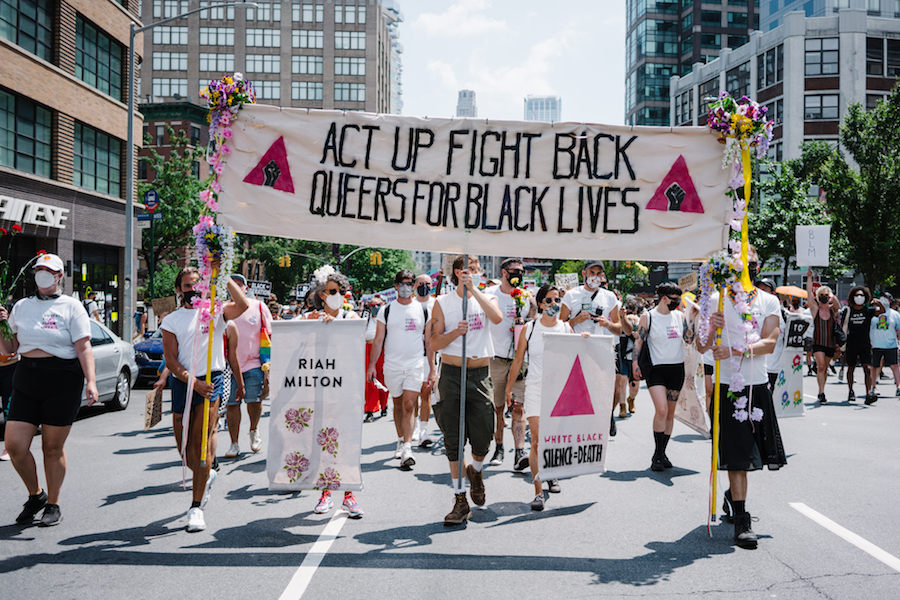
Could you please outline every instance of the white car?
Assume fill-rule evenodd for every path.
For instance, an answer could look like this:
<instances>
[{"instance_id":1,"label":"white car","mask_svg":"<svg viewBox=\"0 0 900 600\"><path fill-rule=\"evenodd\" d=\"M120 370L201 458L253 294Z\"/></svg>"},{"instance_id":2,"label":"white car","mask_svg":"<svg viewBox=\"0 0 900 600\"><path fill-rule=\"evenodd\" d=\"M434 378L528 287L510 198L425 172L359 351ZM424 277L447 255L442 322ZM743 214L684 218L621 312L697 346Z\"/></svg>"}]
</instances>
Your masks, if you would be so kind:
<instances>
[{"instance_id":1,"label":"white car","mask_svg":"<svg viewBox=\"0 0 900 600\"><path fill-rule=\"evenodd\" d=\"M93 351L98 394L98 401L115 410L124 410L129 404L131 390L138 376L138 367L135 361L133 345L124 341L105 326L91 319L91 337L90 341ZM88 405L84 390L82 396L82 406Z\"/></svg>"}]
</instances>

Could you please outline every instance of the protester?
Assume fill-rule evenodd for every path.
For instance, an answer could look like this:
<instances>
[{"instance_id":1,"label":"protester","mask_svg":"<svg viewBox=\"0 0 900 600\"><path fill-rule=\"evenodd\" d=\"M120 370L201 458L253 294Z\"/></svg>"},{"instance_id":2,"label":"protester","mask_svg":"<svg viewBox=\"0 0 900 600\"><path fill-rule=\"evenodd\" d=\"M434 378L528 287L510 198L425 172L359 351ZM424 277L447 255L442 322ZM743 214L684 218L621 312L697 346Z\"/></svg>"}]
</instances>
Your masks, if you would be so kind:
<instances>
[{"instance_id":1,"label":"protester","mask_svg":"<svg viewBox=\"0 0 900 600\"><path fill-rule=\"evenodd\" d=\"M165 317L161 325L166 368L170 371L169 384L172 395L173 428L177 447L181 453L184 432L182 420L185 410L190 410L189 429L187 433L186 464L193 473L192 504L187 513L187 532L197 532L206 529L204 509L209 500L211 488L217 476L216 471L210 469L216 454L218 411L223 391L223 373L225 366L224 334L227 320L234 320L249 308L249 302L235 279L228 278L228 288L232 301L225 304L216 314L213 323L212 347L210 349L209 322L203 323L195 303L203 300L200 292L193 287L199 282L200 275L195 267L184 267L175 278L175 290L182 306ZM203 430L203 411L204 399L209 399L207 457L206 466L200 461ZM229 362L237 382L236 397L240 401L244 394L240 365L233 352ZM209 367L210 383L205 382Z\"/></svg>"},{"instance_id":2,"label":"protester","mask_svg":"<svg viewBox=\"0 0 900 600\"><path fill-rule=\"evenodd\" d=\"M524 271L522 260L518 258L507 258L501 264L501 283L488 291L496 299L503 318L500 322L489 326L495 355L490 359L490 372L494 390L493 397L496 419L494 435L495 450L489 464L493 466L502 465L504 455L505 412L509 396L505 393L508 378L513 380L511 409L514 450L513 470L521 471L528 466L529 459L524 450L526 422L523 407L525 384L521 373L510 369L516 354L514 329L525 324L525 319L533 318L536 310L530 295L526 296L520 288Z\"/></svg>"},{"instance_id":3,"label":"protester","mask_svg":"<svg viewBox=\"0 0 900 600\"><path fill-rule=\"evenodd\" d=\"M634 403L639 389L640 380L636 377L632 369L633 353L640 316L638 303L634 297L628 296L625 301L625 315L623 319L623 331L619 338L618 355L619 373L616 377L617 385L620 389L619 396L623 394L622 390L627 388L627 408L628 414L633 414L636 410ZM621 403L619 418L626 418L626 404ZM625 321L631 329L629 333L625 332Z\"/></svg>"},{"instance_id":4,"label":"protester","mask_svg":"<svg viewBox=\"0 0 900 600\"><path fill-rule=\"evenodd\" d=\"M416 275L404 268L397 273L393 281L399 297L386 306L377 316L377 330L372 345L366 377L367 381L372 381L376 374L375 364L384 349L384 381L394 402L394 418L396 431L398 436L397 447L394 457L400 460L400 469L409 470L415 463L411 449L414 424L414 405L424 383L434 384L436 377L429 339L425 337L425 326L429 319L423 304L412 299Z\"/></svg>"},{"instance_id":5,"label":"protester","mask_svg":"<svg viewBox=\"0 0 900 600\"><path fill-rule=\"evenodd\" d=\"M883 367L890 367L893 373L896 388L895 395L900 396L900 361L898 361L898 336L900 336L900 315L890 307L890 300L886 297L881 297L876 304L876 317L871 320L869 332L872 346L872 364L874 368L871 378L871 385L865 403L870 405L877 401L878 396L876 387Z\"/></svg>"},{"instance_id":6,"label":"protester","mask_svg":"<svg viewBox=\"0 0 900 600\"><path fill-rule=\"evenodd\" d=\"M673 429L676 404L685 379L684 360L686 343L693 343L683 313L677 309L681 303L682 290L675 283L664 283L657 286L656 293L659 299L657 307L640 317L632 367L637 377L646 378L648 387L655 409L655 413L652 426L655 443L655 450L650 470L659 471L673 467L665 452ZM638 359L644 344L649 344L651 372L642 373Z\"/></svg>"},{"instance_id":7,"label":"protester","mask_svg":"<svg viewBox=\"0 0 900 600\"><path fill-rule=\"evenodd\" d=\"M424 381L415 405L416 422L413 432L412 443L418 443L420 447L428 447L433 443L428 428L428 424L431 411L431 396L434 389L434 382ZM431 295L432 283L431 275L421 273L416 280L416 300L423 305L429 318L426 324L426 337L431 338L431 318L434 312L435 297ZM435 365L435 360L431 360L431 364Z\"/></svg>"},{"instance_id":8,"label":"protester","mask_svg":"<svg viewBox=\"0 0 900 600\"><path fill-rule=\"evenodd\" d=\"M86 294L82 303L89 316L96 321L102 323L102 320L100 316L98 306L96 302L97 292L91 291Z\"/></svg>"},{"instance_id":9,"label":"protester","mask_svg":"<svg viewBox=\"0 0 900 600\"><path fill-rule=\"evenodd\" d=\"M371 380L367 379L365 386L365 404L364 409L365 413L364 422L371 422L375 420L374 413L379 411L382 417L386 416L389 396L387 390L383 390L376 386L375 381L383 383L384 379L383 368L385 354L381 353L375 364L375 377ZM368 318L366 334L366 361L365 366L367 373L370 366L370 358L372 343L377 333L377 322L376 318L384 303L380 295L375 295L370 304L370 312Z\"/></svg>"},{"instance_id":10,"label":"protester","mask_svg":"<svg viewBox=\"0 0 900 600\"><path fill-rule=\"evenodd\" d=\"M90 343L91 329L88 315L77 300L62 293L63 262L56 254L43 254L36 262L34 277L37 293L17 301L10 312L0 305L0 322L7 321L14 335L11 340L0 334L0 353L8 357L19 354L21 358L15 368L12 396L5 433L5 445L14 467L28 490L29 498L15 521L19 524L31 524L37 513L43 510L38 526L56 526L63 520L59 505L61 488L67 469L65 442L80 408L83 388L90 407L98 398L92 349ZM41 426L43 462L46 481L46 491L40 486L35 459L29 447Z\"/></svg>"},{"instance_id":11,"label":"protester","mask_svg":"<svg viewBox=\"0 0 900 600\"><path fill-rule=\"evenodd\" d=\"M812 282L812 269L807 270L807 291L810 310L813 317L813 342L812 351L816 366L816 373L818 385L818 399L821 405L826 403L825 387L830 361L835 355L838 345L835 339L835 331L837 320L837 309L834 305L831 288L827 286L820 286L814 293Z\"/></svg>"},{"instance_id":12,"label":"protester","mask_svg":"<svg viewBox=\"0 0 900 600\"><path fill-rule=\"evenodd\" d=\"M240 454L240 446L238 440L241 422L241 400L245 403L250 422L249 427L250 450L256 454L263 448L258 426L262 412L262 402L261 397L265 382L266 375L262 368L262 362L260 356L260 347L263 329L271 336L271 325L272 317L267 307L258 300L247 298L247 309L232 320L238 332L236 351L236 356L243 382L244 394L242 400L235 395L238 387L237 377L232 373L231 389L226 408L226 418L231 444L224 458L237 458ZM249 288L245 277L236 273L233 277L246 297Z\"/></svg>"},{"instance_id":13,"label":"protester","mask_svg":"<svg viewBox=\"0 0 900 600\"><path fill-rule=\"evenodd\" d=\"M452 487L455 497L454 507L444 520L445 525L462 524L471 514L461 480L458 460L459 446L469 440L473 463L464 466L473 502L477 505L485 505L486 495L482 476L483 462L489 450L495 422L492 398L493 391L489 370L490 359L494 354L491 336L487 327L487 320L495 324L503 320L496 299L481 292L474 282L478 280L481 266L477 257L470 254L467 265L462 254L454 259L451 282L459 287L454 292L438 298L434 308L431 345L433 349L442 351L439 390L441 408L435 414L444 436L445 452L448 459ZM460 403L460 392L465 385L465 439L459 439ZM463 340L465 334L466 379L462 380ZM467 310L463 312L463 294L468 299Z\"/></svg>"},{"instance_id":14,"label":"protester","mask_svg":"<svg viewBox=\"0 0 900 600\"><path fill-rule=\"evenodd\" d=\"M747 485L747 472L761 469L765 466L775 471L787 463L771 396L768 387L764 356L772 352L776 344L779 330L779 306L777 298L755 288L748 294L751 328L747 336L747 347L743 348L744 332L742 326L746 322L735 306L736 299L730 293L724 304L724 310L711 315L707 339L697 341L700 352L712 349L714 358L720 361L719 468L728 472L730 488L726 489L723 520L734 522L734 542L741 548L757 548L758 536L751 529L751 514L746 511ZM723 345L715 346L716 328L722 328ZM751 245L748 262L756 262L756 251ZM718 294L714 293L710 300L711 306L718 306ZM741 391L729 391L733 385Z\"/></svg>"},{"instance_id":15,"label":"protester","mask_svg":"<svg viewBox=\"0 0 900 600\"><path fill-rule=\"evenodd\" d=\"M344 308L344 297L350 286L347 276L336 271L328 264L313 272L318 286L312 292L314 309L303 317L310 320L320 320L326 323L342 319L357 319L361 317L355 312ZM354 494L350 491L344 491L343 509L354 519L362 518L364 512L359 506ZM323 490L314 512L318 514L328 513L334 505L330 490Z\"/></svg>"},{"instance_id":16,"label":"protester","mask_svg":"<svg viewBox=\"0 0 900 600\"><path fill-rule=\"evenodd\" d=\"M855 379L854 375L855 367L859 364L863 372L867 402L869 399L872 386L872 349L870 337L870 327L872 319L876 316L877 308L868 305L871 300L871 292L865 286L853 286L848 295L848 304L843 313L841 324L846 336L846 349L844 356L846 367L846 379L849 390L849 401L856 401L856 395L853 388Z\"/></svg>"},{"instance_id":17,"label":"protester","mask_svg":"<svg viewBox=\"0 0 900 600\"><path fill-rule=\"evenodd\" d=\"M786 325L787 321L787 311L783 308L779 306L779 328L780 332L773 353L766 355L766 368L770 393L774 393L775 387L781 367L781 360L788 332ZM759 280L756 284L757 288L767 293L774 295L776 286L773 280L767 278Z\"/></svg>"}]
</instances>

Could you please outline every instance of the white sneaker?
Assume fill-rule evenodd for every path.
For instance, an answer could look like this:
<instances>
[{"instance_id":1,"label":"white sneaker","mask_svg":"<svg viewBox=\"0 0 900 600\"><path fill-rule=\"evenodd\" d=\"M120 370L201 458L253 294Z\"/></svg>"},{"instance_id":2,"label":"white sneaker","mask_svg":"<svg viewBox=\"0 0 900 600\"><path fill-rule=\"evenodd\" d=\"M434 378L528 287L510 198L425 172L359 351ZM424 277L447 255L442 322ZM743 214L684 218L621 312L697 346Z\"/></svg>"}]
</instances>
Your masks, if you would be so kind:
<instances>
[{"instance_id":1,"label":"white sneaker","mask_svg":"<svg viewBox=\"0 0 900 600\"><path fill-rule=\"evenodd\" d=\"M188 532L197 532L205 530L206 526L203 511L201 508L193 507L187 512L188 523L186 528Z\"/></svg>"},{"instance_id":2,"label":"white sneaker","mask_svg":"<svg viewBox=\"0 0 900 600\"><path fill-rule=\"evenodd\" d=\"M224 456L226 458L237 458L240 454L240 448L238 442L233 442Z\"/></svg>"},{"instance_id":3,"label":"white sneaker","mask_svg":"<svg viewBox=\"0 0 900 600\"><path fill-rule=\"evenodd\" d=\"M252 452L256 453L260 451L262 447L261 438L258 430L252 430L249 432L250 440L250 447Z\"/></svg>"},{"instance_id":4,"label":"white sneaker","mask_svg":"<svg viewBox=\"0 0 900 600\"><path fill-rule=\"evenodd\" d=\"M433 442L433 441L428 432L427 426L423 425L420 430L419 441L419 446L424 448L430 446Z\"/></svg>"},{"instance_id":5,"label":"white sneaker","mask_svg":"<svg viewBox=\"0 0 900 600\"><path fill-rule=\"evenodd\" d=\"M217 477L217 473L214 469L210 469L207 481L205 487L204 495L201 501L201 508L204 508L207 504L210 498L211 488L213 484Z\"/></svg>"},{"instance_id":6,"label":"white sneaker","mask_svg":"<svg viewBox=\"0 0 900 600\"><path fill-rule=\"evenodd\" d=\"M403 445L404 443L402 438L397 441L397 445L393 458L396 459L400 459L401 457Z\"/></svg>"},{"instance_id":7,"label":"white sneaker","mask_svg":"<svg viewBox=\"0 0 900 600\"><path fill-rule=\"evenodd\" d=\"M403 470L410 470L411 467L416 464L412 454L411 449L407 445L403 445L401 450L400 463L401 461L400 468Z\"/></svg>"},{"instance_id":8,"label":"white sneaker","mask_svg":"<svg viewBox=\"0 0 900 600\"><path fill-rule=\"evenodd\" d=\"M420 438L420 429L417 427L415 427L412 434L411 441L412 444L416 444L419 442Z\"/></svg>"}]
</instances>

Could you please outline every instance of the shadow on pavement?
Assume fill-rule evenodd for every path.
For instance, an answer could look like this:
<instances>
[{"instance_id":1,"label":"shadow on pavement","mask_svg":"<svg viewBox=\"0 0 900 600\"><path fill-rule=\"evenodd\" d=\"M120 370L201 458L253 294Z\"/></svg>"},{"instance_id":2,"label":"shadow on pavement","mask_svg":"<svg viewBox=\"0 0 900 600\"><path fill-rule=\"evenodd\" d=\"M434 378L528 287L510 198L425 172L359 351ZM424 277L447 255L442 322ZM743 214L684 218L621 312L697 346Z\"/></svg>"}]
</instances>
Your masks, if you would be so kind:
<instances>
[{"instance_id":1,"label":"shadow on pavement","mask_svg":"<svg viewBox=\"0 0 900 600\"><path fill-rule=\"evenodd\" d=\"M125 449L116 450L112 454L121 455L130 455L164 451L170 451L174 448L168 445L167 446L145 447Z\"/></svg>"},{"instance_id":2,"label":"shadow on pavement","mask_svg":"<svg viewBox=\"0 0 900 600\"><path fill-rule=\"evenodd\" d=\"M182 491L182 486L181 482L175 482L157 486L149 486L139 490L117 494L113 494L106 497L100 507L112 505L118 502L132 500L148 496L160 495Z\"/></svg>"},{"instance_id":3,"label":"shadow on pavement","mask_svg":"<svg viewBox=\"0 0 900 600\"><path fill-rule=\"evenodd\" d=\"M675 477L698 475L697 471L675 467L659 472L650 471L649 466L647 470L617 472L608 470L602 477L608 478L613 481L620 481L631 482L642 478L654 480L668 487L672 487L674 483L671 479Z\"/></svg>"},{"instance_id":4,"label":"shadow on pavement","mask_svg":"<svg viewBox=\"0 0 900 600\"><path fill-rule=\"evenodd\" d=\"M256 498L262 498L262 501L253 502L254 505L261 505L274 504L289 500L293 500L301 497L301 492L289 492L271 491L267 488L252 488L249 484L227 492L225 499L230 501L237 500L252 500Z\"/></svg>"}]
</instances>

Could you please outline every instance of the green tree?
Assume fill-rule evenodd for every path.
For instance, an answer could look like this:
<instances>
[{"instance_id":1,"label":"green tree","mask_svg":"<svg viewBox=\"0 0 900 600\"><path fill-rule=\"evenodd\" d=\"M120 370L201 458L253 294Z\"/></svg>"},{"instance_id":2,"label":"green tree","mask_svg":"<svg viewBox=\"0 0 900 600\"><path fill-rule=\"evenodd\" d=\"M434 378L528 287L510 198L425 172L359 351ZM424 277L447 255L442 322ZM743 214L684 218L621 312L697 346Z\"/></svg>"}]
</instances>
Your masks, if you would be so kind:
<instances>
[{"instance_id":1,"label":"green tree","mask_svg":"<svg viewBox=\"0 0 900 600\"><path fill-rule=\"evenodd\" d=\"M900 213L897 209L898 191L900 187L900 84L897 84L887 98L879 103L875 109L866 112L859 103L851 103L840 129L840 141L858 167L852 167L841 151L836 150L831 153L817 177L817 182L826 191L828 208L833 212L837 232L847 237L846 253L849 264L863 276L868 287L873 290L877 285L889 286L898 272L896 258L900 249Z\"/></svg>"},{"instance_id":2,"label":"green tree","mask_svg":"<svg viewBox=\"0 0 900 600\"><path fill-rule=\"evenodd\" d=\"M550 275L554 275L557 273L576 273L580 275L584 269L585 260L566 260L559 265L558 268Z\"/></svg>"},{"instance_id":3,"label":"green tree","mask_svg":"<svg viewBox=\"0 0 900 600\"><path fill-rule=\"evenodd\" d=\"M153 289L149 290L149 277L147 281L146 287L142 288L143 297L148 298L158 298L171 296L175 294L174 287L175 279L181 268L173 261L167 261L163 263L157 263L153 281Z\"/></svg>"},{"instance_id":4,"label":"green tree","mask_svg":"<svg viewBox=\"0 0 900 600\"><path fill-rule=\"evenodd\" d=\"M410 251L384 248L374 248L369 250L360 250L348 258L341 267L341 271L352 279L354 290L363 293L369 293L392 287L396 273L402 269L409 269L416 273L416 264ZM373 252L380 252L382 257L381 265L370 265L370 257ZM359 246L341 245L340 250L342 257L346 256Z\"/></svg>"}]
</instances>

